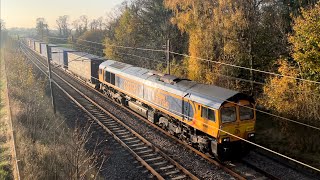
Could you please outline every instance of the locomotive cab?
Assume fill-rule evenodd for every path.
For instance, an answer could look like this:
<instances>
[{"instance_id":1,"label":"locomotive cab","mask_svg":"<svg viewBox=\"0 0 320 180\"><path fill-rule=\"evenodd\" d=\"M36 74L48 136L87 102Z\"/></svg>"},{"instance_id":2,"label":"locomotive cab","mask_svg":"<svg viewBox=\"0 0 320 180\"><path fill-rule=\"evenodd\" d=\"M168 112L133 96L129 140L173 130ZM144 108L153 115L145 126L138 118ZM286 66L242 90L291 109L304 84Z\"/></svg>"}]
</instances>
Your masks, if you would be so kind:
<instances>
[{"instance_id":1,"label":"locomotive cab","mask_svg":"<svg viewBox=\"0 0 320 180\"><path fill-rule=\"evenodd\" d=\"M250 144L241 140L237 137L251 141L254 141L255 131L255 118L256 120L255 106L253 101L248 100L240 100L235 103L227 102L222 105L218 112L219 120L219 128L220 130L217 137L218 142L214 149L212 148L213 153L222 159L225 159L225 157L231 158L240 157L247 153L250 149Z\"/></svg>"}]
</instances>

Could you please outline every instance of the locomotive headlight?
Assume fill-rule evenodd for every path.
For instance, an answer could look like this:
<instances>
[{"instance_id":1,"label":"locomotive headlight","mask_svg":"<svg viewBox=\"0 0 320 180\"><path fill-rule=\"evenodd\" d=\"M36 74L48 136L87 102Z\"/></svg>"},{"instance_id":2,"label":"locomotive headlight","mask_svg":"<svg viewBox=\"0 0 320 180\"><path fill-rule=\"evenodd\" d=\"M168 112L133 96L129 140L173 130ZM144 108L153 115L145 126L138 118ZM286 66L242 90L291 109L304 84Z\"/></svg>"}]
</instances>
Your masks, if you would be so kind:
<instances>
[{"instance_id":1,"label":"locomotive headlight","mask_svg":"<svg viewBox=\"0 0 320 180\"><path fill-rule=\"evenodd\" d=\"M249 133L248 136L248 138L251 138L255 136L255 134L253 133Z\"/></svg>"},{"instance_id":2,"label":"locomotive headlight","mask_svg":"<svg viewBox=\"0 0 320 180\"><path fill-rule=\"evenodd\" d=\"M221 140L224 142L230 142L230 138L228 137L224 138Z\"/></svg>"}]
</instances>

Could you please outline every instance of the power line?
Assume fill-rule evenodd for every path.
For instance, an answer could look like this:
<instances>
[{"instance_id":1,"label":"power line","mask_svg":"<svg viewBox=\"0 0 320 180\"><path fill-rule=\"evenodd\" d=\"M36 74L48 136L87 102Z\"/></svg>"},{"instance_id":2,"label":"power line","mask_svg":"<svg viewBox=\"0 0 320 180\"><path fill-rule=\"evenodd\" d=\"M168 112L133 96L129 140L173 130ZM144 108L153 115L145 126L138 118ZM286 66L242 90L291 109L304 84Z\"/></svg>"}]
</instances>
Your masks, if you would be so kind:
<instances>
[{"instance_id":1,"label":"power line","mask_svg":"<svg viewBox=\"0 0 320 180\"><path fill-rule=\"evenodd\" d=\"M117 52L117 54L125 55L135 57L145 59L143 60L148 60L163 64L165 64L165 62L150 58L137 55L129 53L123 53ZM81 44L77 44L73 43L75 45L79 45L85 47L89 49L93 48L100 51L103 51L103 49L99 49L98 47L93 47Z\"/></svg>"},{"instance_id":2,"label":"power line","mask_svg":"<svg viewBox=\"0 0 320 180\"><path fill-rule=\"evenodd\" d=\"M216 61L211 60L198 57L192 56L185 54L179 53L172 51L170 51L170 54L172 54L186 57L190 58L194 58L203 61L210 62L223 65L237 68L247 70L261 73L266 74L273 75L275 76L288 78L311 83L320 84L320 82L306 79L294 77L292 76L284 75L277 73L251 68L246 67L232 64ZM105 45L107 44L91 41L85 40L77 38L78 40L101 45L114 47L121 48L130 49L147 51L162 52L166 53L166 50L155 49L135 47L122 46L116 45ZM57 39L68 39L66 38L56 38ZM49 37L51 38L55 38L55 37Z\"/></svg>"},{"instance_id":3,"label":"power line","mask_svg":"<svg viewBox=\"0 0 320 180\"><path fill-rule=\"evenodd\" d=\"M229 132L223 130L219 128L213 126L209 126L219 131L225 133L238 139L253 145L257 147L261 148L267 151L277 155L295 162L309 168L314 170L320 172L320 170L319 169L307 164L292 158L280 153L273 150L265 147L261 145L255 143L242 138ZM165 109L167 109L166 108L160 105L155 105ZM177 112L173 110L171 111L181 114L181 112ZM225 100L226 102L235 103L230 101L229 101ZM197 119L193 118L193 117L189 119L195 120ZM247 106L242 106L247 108L249 107ZM249 108L252 109L254 110L254 108ZM220 98L214 97L218 99ZM236 104L240 106L242 105ZM319 130L320 128L316 128ZM34 57L33 55L30 56ZM37 66L38 68L40 67L38 66ZM36 56L35 58L37 59Z\"/></svg>"},{"instance_id":4,"label":"power line","mask_svg":"<svg viewBox=\"0 0 320 180\"><path fill-rule=\"evenodd\" d=\"M152 61L157 62L162 64L166 64L166 63L161 61L149 58L145 57L132 54L126 53L121 53L117 52L117 54L119 54L135 57L142 58L143 59Z\"/></svg>"},{"instance_id":5,"label":"power line","mask_svg":"<svg viewBox=\"0 0 320 180\"><path fill-rule=\"evenodd\" d=\"M251 68L240 66L227 63L216 61L206 59L193 56L192 56L185 54L178 53L171 51L169 52L172 54L178 55L190 58L194 58L203 61L210 62L223 65L237 68L241 69L250 70L248 71L253 71L266 74L272 75L280 77L284 77L297 80L304 81L312 83L320 84L320 82L306 79L294 77L293 76L289 76L276 73L265 71Z\"/></svg>"},{"instance_id":6,"label":"power line","mask_svg":"<svg viewBox=\"0 0 320 180\"><path fill-rule=\"evenodd\" d=\"M231 79L245 82L250 83L256 84L259 85L268 85L268 86L273 88L282 87L281 85L275 85L277 84L269 85L265 83L255 81L246 79L240 78L235 77L221 74L219 73L215 73L215 75ZM145 57L132 54L126 53L119 53L118 51L118 54L120 54L135 57L141 58L144 60L149 60L161 63L161 64L165 64L165 62L160 61L153 59ZM83 44L77 44L73 42L72 43L73 45L85 47L91 50L95 49L98 55L99 53L99 51L103 53L103 49L102 48L100 49L97 47L88 46ZM307 93L315 96L320 97L320 95L312 92L313 91L305 91L289 89L287 90L291 92L303 93ZM59 39L68 39L66 38L56 38ZM103 57L102 59L104 59Z\"/></svg>"},{"instance_id":7,"label":"power line","mask_svg":"<svg viewBox=\"0 0 320 180\"><path fill-rule=\"evenodd\" d=\"M274 114L267 112L262 110L256 109L256 111L261 113L265 114L278 118L289 121L290 122L291 122L305 126L311 128L318 130L320 130L320 128L318 127L317 127L307 124L294 120L293 120L289 118L284 117ZM236 103L229 101L225 99L220 99L220 100L236 104ZM244 107L247 108L252 109L254 109L246 106L244 106ZM220 98L216 97L214 97L218 99Z\"/></svg>"},{"instance_id":8,"label":"power line","mask_svg":"<svg viewBox=\"0 0 320 180\"><path fill-rule=\"evenodd\" d=\"M280 119L288 121L294 123L302 125L316 130L320 130L320 128L315 126L310 125L305 123L288 118L278 115L274 114L261 110L252 108L245 106L242 107L244 107L252 110L256 110L258 112L272 116ZM213 95L213 97L218 99L224 101L235 104L241 106L241 105L238 104L231 101L229 101L226 99L222 99L218 97L214 97Z\"/></svg>"},{"instance_id":9,"label":"power line","mask_svg":"<svg viewBox=\"0 0 320 180\"><path fill-rule=\"evenodd\" d=\"M255 81L241 78L230 76L218 73L215 73L215 75L227 78L232 79L249 83L251 83L259 85L267 85L266 83L260 82ZM161 63L162 64L166 64L166 63L161 61L145 57L132 54L126 53L122 53L116 52L119 54L131 56L141 58L145 60L149 60ZM316 96L320 96L319 94L313 93L311 92L313 91L297 91L289 89L289 91L295 92L306 93L311 93L311 94ZM82 44L76 44L78 45L90 48L95 48L96 50L96 47L87 46ZM275 87L283 87L280 85L270 85L268 86Z\"/></svg>"},{"instance_id":10,"label":"power line","mask_svg":"<svg viewBox=\"0 0 320 180\"><path fill-rule=\"evenodd\" d=\"M91 41L86 40L78 38L75 38L75 39L86 42L90 43L95 44L106 46L120 48L126 49L141 50L146 51L161 52L166 52L165 50L159 49L144 48L136 47L123 46L117 45L109 45L102 43ZM49 37L47 38L56 39L61 39L68 40L68 38L61 38L53 37Z\"/></svg>"}]
</instances>

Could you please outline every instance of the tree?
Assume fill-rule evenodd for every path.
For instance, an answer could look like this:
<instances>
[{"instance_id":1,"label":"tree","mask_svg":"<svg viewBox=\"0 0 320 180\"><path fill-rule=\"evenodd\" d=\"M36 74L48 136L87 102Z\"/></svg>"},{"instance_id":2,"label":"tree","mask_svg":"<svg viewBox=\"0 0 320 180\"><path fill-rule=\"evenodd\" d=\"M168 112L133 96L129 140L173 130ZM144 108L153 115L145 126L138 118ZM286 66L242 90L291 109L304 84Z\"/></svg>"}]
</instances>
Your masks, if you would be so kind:
<instances>
[{"instance_id":1,"label":"tree","mask_svg":"<svg viewBox=\"0 0 320 180\"><path fill-rule=\"evenodd\" d=\"M98 44L87 42L85 41L90 41L99 43L103 43L103 41L105 37L105 32L100 30L92 30L86 32L78 38L78 39L75 44L75 45L78 50L80 50L93 54L100 56L104 56L103 51L104 46L102 44Z\"/></svg>"},{"instance_id":2,"label":"tree","mask_svg":"<svg viewBox=\"0 0 320 180\"><path fill-rule=\"evenodd\" d=\"M263 89L263 95L261 99L259 99L259 104L271 111L271 113L280 115L280 116L296 120L300 122L318 127L320 124L320 94L317 85L293 79L299 77L299 70L294 62L294 65L287 59L279 59L278 63L278 72L283 75L292 77L294 78L282 77L273 77L268 79L266 84ZM283 120L282 119L269 116L268 121L274 121L274 124L278 125L280 130L283 135L278 137L286 138L290 138L289 144L289 148L299 152L299 156L303 155L303 153L312 153L319 152L320 148L319 144L312 143L319 139L319 132L313 129Z\"/></svg>"},{"instance_id":3,"label":"tree","mask_svg":"<svg viewBox=\"0 0 320 180\"><path fill-rule=\"evenodd\" d=\"M5 27L5 23L4 20L0 19L0 34L1 32L0 37L0 45L2 46L3 43L7 41L6 40L8 35L8 33Z\"/></svg>"},{"instance_id":4,"label":"tree","mask_svg":"<svg viewBox=\"0 0 320 180\"><path fill-rule=\"evenodd\" d=\"M290 36L289 40L292 44L292 55L295 61L298 62L301 67L303 77L313 80L318 81L320 80L320 33L319 35L320 29L320 5L319 3L312 8L304 9L303 7L301 10L301 16L294 19L293 32Z\"/></svg>"},{"instance_id":5,"label":"tree","mask_svg":"<svg viewBox=\"0 0 320 180\"><path fill-rule=\"evenodd\" d=\"M177 0L165 0L165 5L174 12L174 16L170 21L178 26L180 30L186 32L189 37L188 51L191 58L187 58L188 63L188 72L189 78L195 80L206 83L212 83L230 88L235 88L244 91L250 91L249 84L243 82L240 84L227 79L219 74L230 76L259 81L265 80L264 76L252 74L248 71L199 60L199 58L253 68L265 70L269 70L272 66L279 56L288 56L287 44L288 23L283 15L286 7L282 0L241 0L237 1L229 0L218 0L214 1L208 0L199 1Z\"/></svg>"},{"instance_id":6,"label":"tree","mask_svg":"<svg viewBox=\"0 0 320 180\"><path fill-rule=\"evenodd\" d=\"M83 31L84 32L86 32L88 29L88 23L89 21L87 16L86 15L82 15L81 17L80 15L80 22L82 23Z\"/></svg>"},{"instance_id":7,"label":"tree","mask_svg":"<svg viewBox=\"0 0 320 180\"><path fill-rule=\"evenodd\" d=\"M189 36L189 53L192 57L188 59L189 68L188 66L189 78L203 82L211 81L212 77L208 70L215 67L196 58L197 57L218 61L222 61L235 64L248 58L247 53L246 45L243 39L243 35L247 28L247 23L245 20L245 15L244 8L240 1L224 0L212 1L208 0L202 1L189 1L185 0L181 1L176 0L172 1L166 0L165 2L167 7L173 10L175 16L172 18L172 22L178 26L183 31L187 32Z\"/></svg>"},{"instance_id":8,"label":"tree","mask_svg":"<svg viewBox=\"0 0 320 180\"><path fill-rule=\"evenodd\" d=\"M96 20L94 19L90 22L89 27L90 25L90 30L97 30L99 27L99 22Z\"/></svg>"},{"instance_id":9,"label":"tree","mask_svg":"<svg viewBox=\"0 0 320 180\"><path fill-rule=\"evenodd\" d=\"M104 30L106 26L105 22L104 21L103 17L99 17L96 21L97 21L98 29L100 30Z\"/></svg>"},{"instance_id":10,"label":"tree","mask_svg":"<svg viewBox=\"0 0 320 180\"><path fill-rule=\"evenodd\" d=\"M4 20L0 19L0 30L6 29L5 28L5 24Z\"/></svg>"},{"instance_id":11,"label":"tree","mask_svg":"<svg viewBox=\"0 0 320 180\"><path fill-rule=\"evenodd\" d=\"M40 37L42 41L43 39L44 41L45 37L46 39L49 33L48 24L47 24L45 19L43 18L38 18L36 20L36 24L37 36L39 39Z\"/></svg>"},{"instance_id":12,"label":"tree","mask_svg":"<svg viewBox=\"0 0 320 180\"><path fill-rule=\"evenodd\" d=\"M105 41L106 45L106 49L105 51L108 58L112 58L133 64L150 68L155 68L159 61L161 61L165 64L164 58L165 54L162 52L140 51L127 49L120 49L113 46L107 46L110 45L118 45L134 47L143 47L155 49L161 49L166 43L167 39L171 39L171 50L182 53L185 52L187 43L185 43L186 39L185 34L181 33L176 26L170 23L170 17L172 16L172 12L164 7L163 0L137 0L129 4L124 4L120 9L121 13L119 17L114 19L107 27L107 36Z\"/></svg>"},{"instance_id":13,"label":"tree","mask_svg":"<svg viewBox=\"0 0 320 180\"><path fill-rule=\"evenodd\" d=\"M59 16L57 20L56 19L57 26L58 24L59 36L62 37L68 37L70 35L70 31L71 31L69 28L69 16L65 15L63 16Z\"/></svg>"}]
</instances>

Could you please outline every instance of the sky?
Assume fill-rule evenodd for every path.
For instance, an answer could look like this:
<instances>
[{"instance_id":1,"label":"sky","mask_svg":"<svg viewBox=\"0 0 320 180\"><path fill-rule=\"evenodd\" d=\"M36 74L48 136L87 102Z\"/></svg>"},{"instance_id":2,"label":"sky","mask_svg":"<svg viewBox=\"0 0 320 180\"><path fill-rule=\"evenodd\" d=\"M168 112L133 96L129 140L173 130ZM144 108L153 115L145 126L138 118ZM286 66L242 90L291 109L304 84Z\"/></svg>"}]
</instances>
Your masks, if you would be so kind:
<instances>
[{"instance_id":1,"label":"sky","mask_svg":"<svg viewBox=\"0 0 320 180\"><path fill-rule=\"evenodd\" d=\"M91 19L96 18L101 16L106 17L106 14L113 11L117 5L119 5L125 0L1 0L1 17L5 22L6 28L19 27L30 28L35 27L37 18L41 17L45 18L49 25L49 29L53 29L57 27L55 22L58 17L64 15L69 15L70 19L70 23L74 20L78 18L82 15L87 15Z\"/></svg>"}]
</instances>

